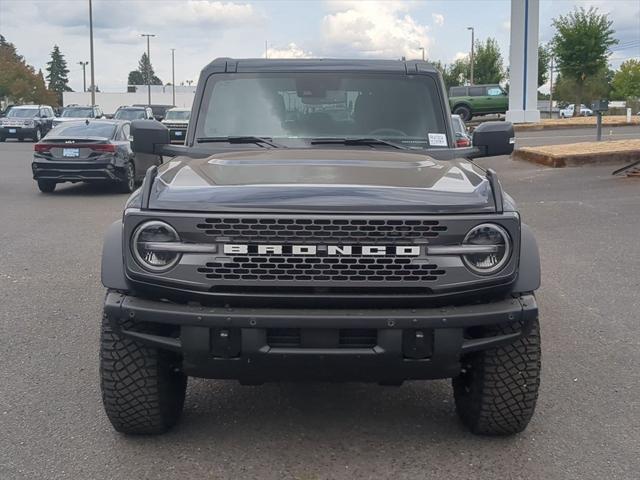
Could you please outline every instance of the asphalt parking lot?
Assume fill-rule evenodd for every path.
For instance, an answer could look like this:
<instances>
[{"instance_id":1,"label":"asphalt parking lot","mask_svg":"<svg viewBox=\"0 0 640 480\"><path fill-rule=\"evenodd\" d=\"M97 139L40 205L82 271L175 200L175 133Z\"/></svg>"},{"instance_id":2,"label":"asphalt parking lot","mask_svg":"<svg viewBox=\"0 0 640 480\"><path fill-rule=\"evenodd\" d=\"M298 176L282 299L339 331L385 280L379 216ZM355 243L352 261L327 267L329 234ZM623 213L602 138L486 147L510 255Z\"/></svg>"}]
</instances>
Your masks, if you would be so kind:
<instances>
[{"instance_id":1,"label":"asphalt parking lot","mask_svg":"<svg viewBox=\"0 0 640 480\"><path fill-rule=\"evenodd\" d=\"M126 438L114 432L103 413L98 382L98 336L104 290L100 284L100 256L103 232L120 214L126 196L107 188L84 185L60 185L54 194L41 194L30 177L31 143L0 143L0 479L182 478L345 479L359 478L516 479L636 479L640 465L640 352L640 179L610 177L611 166L553 169L499 157L478 162L496 169L506 189L518 200L524 219L536 231L542 255L543 285L539 293L543 343L543 377L537 412L527 431L513 438L480 438L467 433L457 419L448 381L407 383L399 388L357 384L274 384L249 388L233 382L190 380L183 420L175 430L161 437Z\"/></svg>"}]
</instances>

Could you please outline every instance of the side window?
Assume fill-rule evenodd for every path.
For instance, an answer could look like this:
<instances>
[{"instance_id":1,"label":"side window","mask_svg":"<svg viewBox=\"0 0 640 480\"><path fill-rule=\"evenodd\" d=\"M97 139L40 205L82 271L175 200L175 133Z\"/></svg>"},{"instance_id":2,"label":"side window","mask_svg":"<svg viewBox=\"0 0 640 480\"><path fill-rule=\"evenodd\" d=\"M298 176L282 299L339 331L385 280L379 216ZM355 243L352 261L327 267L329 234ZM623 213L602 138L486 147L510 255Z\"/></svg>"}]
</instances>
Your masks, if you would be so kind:
<instances>
[{"instance_id":1,"label":"side window","mask_svg":"<svg viewBox=\"0 0 640 480\"><path fill-rule=\"evenodd\" d=\"M469 95L472 96L484 96L485 94L485 87L469 87Z\"/></svg>"},{"instance_id":2,"label":"side window","mask_svg":"<svg viewBox=\"0 0 640 480\"><path fill-rule=\"evenodd\" d=\"M489 87L487 90L487 95L490 96L499 96L503 95L502 89L498 87Z\"/></svg>"},{"instance_id":3,"label":"side window","mask_svg":"<svg viewBox=\"0 0 640 480\"><path fill-rule=\"evenodd\" d=\"M121 139L127 141L125 140L129 140L130 136L130 128L129 124L126 124L122 126L121 133Z\"/></svg>"},{"instance_id":4,"label":"side window","mask_svg":"<svg viewBox=\"0 0 640 480\"><path fill-rule=\"evenodd\" d=\"M452 87L451 90L451 96L455 97L460 96L466 96L466 87Z\"/></svg>"}]
</instances>

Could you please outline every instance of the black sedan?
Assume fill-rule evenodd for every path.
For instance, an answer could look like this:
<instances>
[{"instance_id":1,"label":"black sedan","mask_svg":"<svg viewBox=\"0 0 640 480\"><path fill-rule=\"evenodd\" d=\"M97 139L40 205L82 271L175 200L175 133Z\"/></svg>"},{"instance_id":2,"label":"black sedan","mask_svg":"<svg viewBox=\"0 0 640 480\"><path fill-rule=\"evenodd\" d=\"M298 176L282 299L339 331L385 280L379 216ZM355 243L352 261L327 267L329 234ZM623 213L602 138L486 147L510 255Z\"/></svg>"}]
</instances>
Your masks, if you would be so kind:
<instances>
[{"instance_id":1,"label":"black sedan","mask_svg":"<svg viewBox=\"0 0 640 480\"><path fill-rule=\"evenodd\" d=\"M34 159L32 163L33 178L37 181L39 189L43 192L53 192L59 182L88 182L105 181L114 182L122 193L128 193L134 190L137 182L141 180L149 166L161 164L161 157L152 155L133 155L130 144L130 123L125 121L111 120L87 120L65 123L55 128L39 142L34 145Z\"/></svg>"}]
</instances>

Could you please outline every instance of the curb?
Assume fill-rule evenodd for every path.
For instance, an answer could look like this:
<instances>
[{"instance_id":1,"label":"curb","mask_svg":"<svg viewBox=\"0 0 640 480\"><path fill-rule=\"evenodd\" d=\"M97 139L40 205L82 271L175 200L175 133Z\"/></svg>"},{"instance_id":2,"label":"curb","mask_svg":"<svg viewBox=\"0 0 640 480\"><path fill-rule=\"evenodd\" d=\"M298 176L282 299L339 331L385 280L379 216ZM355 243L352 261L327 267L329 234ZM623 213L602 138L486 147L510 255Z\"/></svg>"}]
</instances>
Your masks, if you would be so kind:
<instances>
[{"instance_id":1,"label":"curb","mask_svg":"<svg viewBox=\"0 0 640 480\"><path fill-rule=\"evenodd\" d=\"M534 123L514 124L514 131L530 131L551 130L579 128L583 129L588 128L596 128L596 124L574 124L570 123L564 124L560 123L556 124ZM602 128L613 127L636 126L640 127L640 123L631 121L633 122L627 122L603 123Z\"/></svg>"},{"instance_id":2,"label":"curb","mask_svg":"<svg viewBox=\"0 0 640 480\"><path fill-rule=\"evenodd\" d=\"M546 154L529 150L524 150L516 149L512 155L512 159L522 160L540 164L553 168L576 167L586 165L604 164L625 163L630 163L640 159L640 151L636 150L617 152L585 153L580 154L554 155Z\"/></svg>"}]
</instances>

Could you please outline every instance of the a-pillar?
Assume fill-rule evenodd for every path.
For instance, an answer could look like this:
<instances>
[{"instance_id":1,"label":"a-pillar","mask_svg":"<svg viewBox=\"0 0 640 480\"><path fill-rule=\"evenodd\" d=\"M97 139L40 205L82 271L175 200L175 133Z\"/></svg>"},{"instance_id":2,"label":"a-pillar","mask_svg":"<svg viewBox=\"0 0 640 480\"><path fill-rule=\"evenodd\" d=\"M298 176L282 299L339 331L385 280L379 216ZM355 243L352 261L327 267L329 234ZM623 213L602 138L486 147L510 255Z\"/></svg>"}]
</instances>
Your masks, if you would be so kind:
<instances>
[{"instance_id":1,"label":"a-pillar","mask_svg":"<svg viewBox=\"0 0 640 480\"><path fill-rule=\"evenodd\" d=\"M506 120L514 123L535 122L540 121L540 113L537 108L538 54L539 22L539 0L511 0L510 50L509 61L509 109L506 115Z\"/></svg>"}]
</instances>

